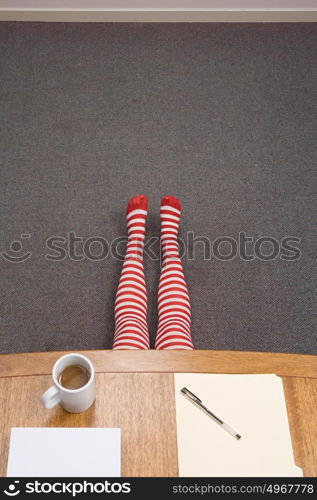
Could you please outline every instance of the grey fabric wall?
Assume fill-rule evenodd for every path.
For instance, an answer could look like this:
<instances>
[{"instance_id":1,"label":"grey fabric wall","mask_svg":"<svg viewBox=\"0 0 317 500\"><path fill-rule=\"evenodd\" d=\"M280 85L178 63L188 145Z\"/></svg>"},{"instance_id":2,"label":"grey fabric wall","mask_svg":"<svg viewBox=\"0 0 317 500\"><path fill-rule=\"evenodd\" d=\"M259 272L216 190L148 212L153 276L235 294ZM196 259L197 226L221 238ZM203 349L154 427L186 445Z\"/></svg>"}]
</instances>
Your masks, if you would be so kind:
<instances>
[{"instance_id":1,"label":"grey fabric wall","mask_svg":"<svg viewBox=\"0 0 317 500\"><path fill-rule=\"evenodd\" d=\"M183 260L192 302L192 334L196 348L271 351L309 353L316 352L313 289L314 263L313 233L316 129L316 24L78 24L0 23L0 110L1 150L0 161L1 301L0 352L111 348L114 327L113 304L122 262L112 257L76 260L65 253L61 261L49 260L46 255L59 255L46 247L46 239L55 236L67 239L72 231L85 240L90 237L104 237L109 242L125 234L125 209L128 198L139 193L147 194L149 201L148 238L159 235L159 201L161 196L171 194L179 197L183 205L182 238L190 231L212 243L222 237L237 239L240 231L255 239L270 236L278 243L263 243L260 250L266 255L288 235L301 240L291 244L302 253L296 260L285 260L279 255L270 260L233 258L223 261L213 253L204 255L202 243L196 243L193 261L191 241ZM159 273L159 260L144 259L149 297L149 321L153 343L156 323L156 298ZM93 243L90 248L96 256L101 250L101 243ZM230 242L219 246L222 253L230 253ZM77 242L76 253L82 255L83 243ZM254 243L247 243L247 252L252 255ZM58 245L66 250L67 242L62 239Z\"/></svg>"}]
</instances>

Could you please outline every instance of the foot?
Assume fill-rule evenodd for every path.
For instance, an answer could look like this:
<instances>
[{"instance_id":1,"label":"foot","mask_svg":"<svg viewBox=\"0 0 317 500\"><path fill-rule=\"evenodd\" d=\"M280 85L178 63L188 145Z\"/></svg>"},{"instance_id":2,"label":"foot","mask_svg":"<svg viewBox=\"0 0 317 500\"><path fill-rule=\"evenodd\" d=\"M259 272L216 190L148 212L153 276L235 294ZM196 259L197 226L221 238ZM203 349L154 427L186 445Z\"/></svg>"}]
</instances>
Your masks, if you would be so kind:
<instances>
[{"instance_id":1,"label":"foot","mask_svg":"<svg viewBox=\"0 0 317 500\"><path fill-rule=\"evenodd\" d=\"M129 200L126 211L126 215L135 210L140 209L147 211L148 205L147 197L144 195L137 195Z\"/></svg>"},{"instance_id":2,"label":"foot","mask_svg":"<svg viewBox=\"0 0 317 500\"><path fill-rule=\"evenodd\" d=\"M180 211L181 211L181 205L179 201L176 197L168 196L166 196L161 199L161 207L166 206L170 206Z\"/></svg>"},{"instance_id":3,"label":"foot","mask_svg":"<svg viewBox=\"0 0 317 500\"><path fill-rule=\"evenodd\" d=\"M181 204L177 198L170 196L164 196L161 201L160 215L161 223L161 240L162 262L162 268L169 262L174 261L179 261L179 247L177 239L181 213Z\"/></svg>"},{"instance_id":4,"label":"foot","mask_svg":"<svg viewBox=\"0 0 317 500\"><path fill-rule=\"evenodd\" d=\"M126 212L127 216L128 236L128 241L127 250L126 254L125 259L132 258L143 259L143 248L145 236L145 226L147 214L147 207L148 203L145 195L138 195L132 198L131 198L128 204Z\"/></svg>"}]
</instances>

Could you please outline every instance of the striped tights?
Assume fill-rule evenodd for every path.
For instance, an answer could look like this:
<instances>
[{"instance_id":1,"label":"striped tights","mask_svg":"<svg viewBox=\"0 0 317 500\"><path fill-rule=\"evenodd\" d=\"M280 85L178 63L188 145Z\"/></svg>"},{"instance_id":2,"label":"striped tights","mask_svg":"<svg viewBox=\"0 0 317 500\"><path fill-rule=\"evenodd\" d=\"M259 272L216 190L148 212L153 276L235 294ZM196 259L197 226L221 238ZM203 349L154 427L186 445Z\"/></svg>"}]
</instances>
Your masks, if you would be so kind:
<instances>
[{"instance_id":1,"label":"striped tights","mask_svg":"<svg viewBox=\"0 0 317 500\"><path fill-rule=\"evenodd\" d=\"M155 344L155 349L181 349L189 350L193 349L190 331L190 305L187 287L184 276L177 239L181 210L179 200L170 196L166 196L161 201L160 217L161 221L161 238L162 264L158 295L158 327ZM127 209L128 242L115 302L115 332L113 349L150 349L147 321L147 296L144 278L143 261L143 250L145 234L145 224L147 212L147 200L145 196L140 195L130 199Z\"/></svg>"}]
</instances>

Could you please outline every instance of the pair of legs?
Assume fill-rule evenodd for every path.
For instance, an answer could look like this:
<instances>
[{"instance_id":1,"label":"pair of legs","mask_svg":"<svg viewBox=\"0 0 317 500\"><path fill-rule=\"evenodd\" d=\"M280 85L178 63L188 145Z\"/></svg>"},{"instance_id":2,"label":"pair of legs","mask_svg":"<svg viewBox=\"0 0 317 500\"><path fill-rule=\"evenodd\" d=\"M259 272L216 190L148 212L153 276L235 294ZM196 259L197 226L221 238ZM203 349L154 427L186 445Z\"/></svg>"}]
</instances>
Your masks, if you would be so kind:
<instances>
[{"instance_id":1,"label":"pair of legs","mask_svg":"<svg viewBox=\"0 0 317 500\"><path fill-rule=\"evenodd\" d=\"M193 349L190 331L190 319L191 315L189 297L182 266L177 239L181 212L181 207L179 202L175 197L167 196L161 200L160 216L161 220L161 238L162 264L158 295L158 327L155 344L155 349ZM147 321L147 296L144 278L143 259L143 250L145 235L145 225L147 213L147 199L143 194L130 199L127 209L128 242L115 302L115 332L113 349L150 349Z\"/></svg>"}]
</instances>

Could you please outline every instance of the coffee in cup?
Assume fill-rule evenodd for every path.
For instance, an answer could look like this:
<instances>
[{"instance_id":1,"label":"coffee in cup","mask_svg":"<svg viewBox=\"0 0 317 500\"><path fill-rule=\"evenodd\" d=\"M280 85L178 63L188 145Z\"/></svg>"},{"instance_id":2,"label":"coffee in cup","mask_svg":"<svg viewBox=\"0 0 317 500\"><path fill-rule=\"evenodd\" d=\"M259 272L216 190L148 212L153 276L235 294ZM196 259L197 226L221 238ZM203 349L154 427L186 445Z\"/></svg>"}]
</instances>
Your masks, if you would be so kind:
<instances>
[{"instance_id":1,"label":"coffee in cup","mask_svg":"<svg viewBox=\"0 0 317 500\"><path fill-rule=\"evenodd\" d=\"M75 365L70 365L64 368L59 375L58 380L59 384L63 387L67 389L79 389L87 384L90 378L90 374L88 370L83 366L78 364L73 364Z\"/></svg>"}]
</instances>

